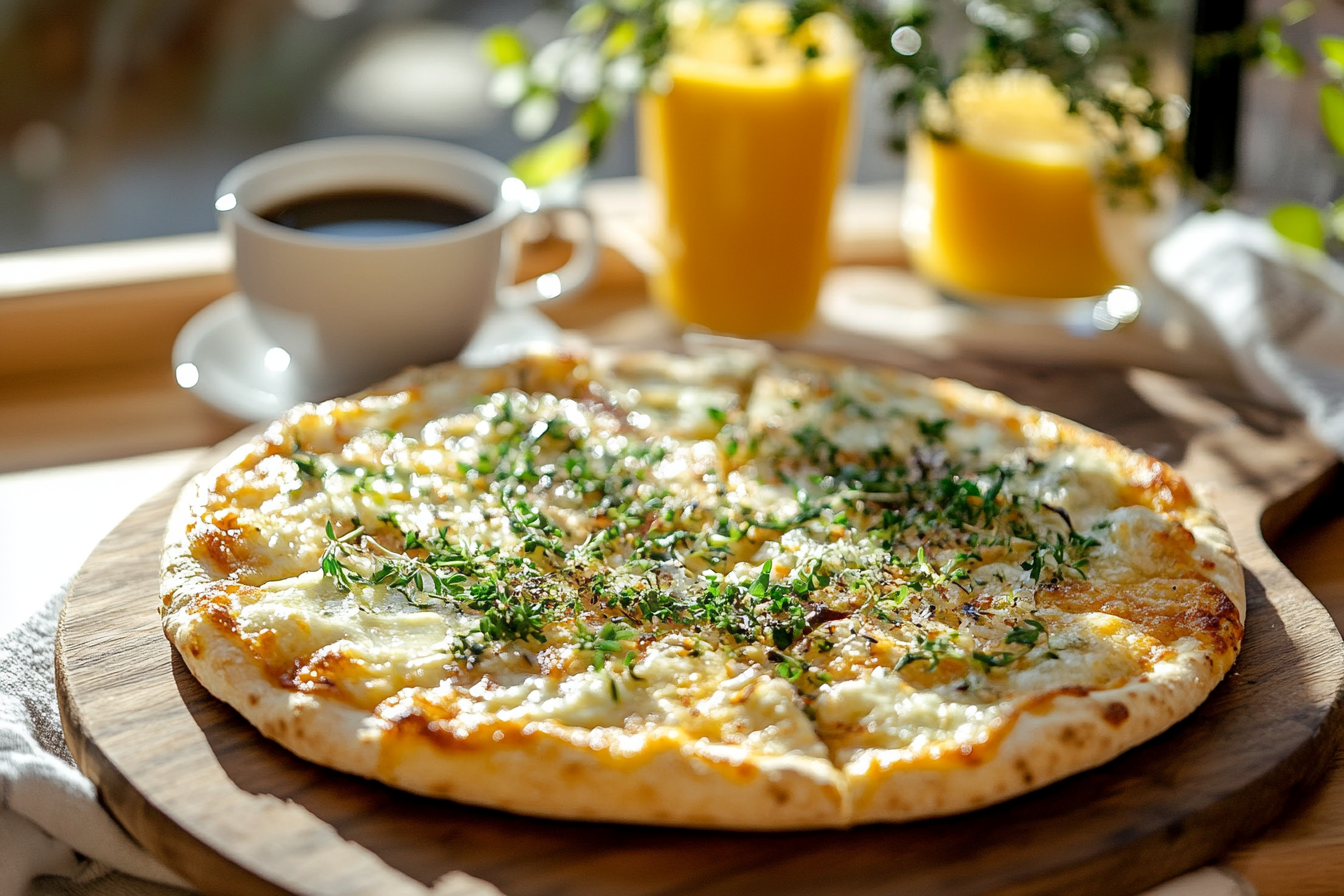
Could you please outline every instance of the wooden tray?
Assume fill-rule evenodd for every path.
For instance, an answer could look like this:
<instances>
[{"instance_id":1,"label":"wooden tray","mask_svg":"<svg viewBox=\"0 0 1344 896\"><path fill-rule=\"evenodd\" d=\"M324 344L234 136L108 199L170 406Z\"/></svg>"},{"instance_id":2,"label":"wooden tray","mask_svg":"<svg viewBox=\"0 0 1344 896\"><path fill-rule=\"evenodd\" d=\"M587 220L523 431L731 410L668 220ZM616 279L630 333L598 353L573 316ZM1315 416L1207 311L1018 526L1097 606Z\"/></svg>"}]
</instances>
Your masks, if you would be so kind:
<instances>
[{"instance_id":1,"label":"wooden tray","mask_svg":"<svg viewBox=\"0 0 1344 896\"><path fill-rule=\"evenodd\" d=\"M1229 677L1190 719L1103 767L993 808L950 819L822 833L740 834L542 821L425 799L308 764L267 741L193 680L159 629L156 562L173 494L162 494L137 510L96 549L69 592L57 642L57 678L67 739L80 768L95 781L112 813L146 846L206 892L284 892L304 894L507 894L511 896L607 896L611 894L748 894L1133 893L1212 859L1261 828L1323 771L1344 731L1344 646L1327 613L1267 549L1260 526L1284 526L1303 508L1335 459L1291 422L1262 410L1235 407L1186 382L1145 371L1055 370L931 364L903 358L926 372L949 373L1087 423L1175 464L1210 489L1235 536L1248 574L1249 608L1245 649Z\"/></svg>"}]
</instances>

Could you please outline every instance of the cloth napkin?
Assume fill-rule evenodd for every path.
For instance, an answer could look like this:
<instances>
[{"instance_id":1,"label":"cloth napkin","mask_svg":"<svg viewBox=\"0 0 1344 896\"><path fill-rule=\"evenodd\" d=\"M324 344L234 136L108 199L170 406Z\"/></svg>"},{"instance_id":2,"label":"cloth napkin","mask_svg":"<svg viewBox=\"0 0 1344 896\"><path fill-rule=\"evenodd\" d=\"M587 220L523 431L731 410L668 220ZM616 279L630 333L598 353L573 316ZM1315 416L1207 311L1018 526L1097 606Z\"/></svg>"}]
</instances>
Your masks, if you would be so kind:
<instances>
[{"instance_id":1,"label":"cloth napkin","mask_svg":"<svg viewBox=\"0 0 1344 896\"><path fill-rule=\"evenodd\" d=\"M1200 310L1221 338L1247 387L1259 398L1273 405L1302 413L1318 438L1344 456L1344 269L1323 254L1287 243L1262 219L1228 210L1193 216L1157 245L1151 257L1154 274L1166 286Z\"/></svg>"},{"instance_id":2,"label":"cloth napkin","mask_svg":"<svg viewBox=\"0 0 1344 896\"><path fill-rule=\"evenodd\" d=\"M99 804L94 784L77 770L66 745L57 708L54 678L54 646L56 627L65 592L64 587L25 623L0 640L0 896L18 896L27 892L96 896L180 894L188 884L135 843Z\"/></svg>"}]
</instances>

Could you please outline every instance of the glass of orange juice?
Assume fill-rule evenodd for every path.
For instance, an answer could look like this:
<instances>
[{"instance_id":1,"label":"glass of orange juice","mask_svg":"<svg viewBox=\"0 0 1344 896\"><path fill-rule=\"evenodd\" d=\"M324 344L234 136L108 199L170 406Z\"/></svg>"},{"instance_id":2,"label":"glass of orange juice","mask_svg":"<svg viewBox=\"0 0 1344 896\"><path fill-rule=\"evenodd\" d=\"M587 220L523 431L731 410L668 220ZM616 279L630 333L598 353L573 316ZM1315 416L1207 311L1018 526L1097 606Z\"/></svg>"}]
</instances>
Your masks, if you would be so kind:
<instances>
[{"instance_id":1,"label":"glass of orange juice","mask_svg":"<svg viewBox=\"0 0 1344 896\"><path fill-rule=\"evenodd\" d=\"M1145 239L1150 209L1117 208L1098 182L1101 146L1089 122L1068 112L1066 100L1042 73L1013 71L997 75L965 75L950 85L946 110L956 135L947 139L920 132L911 139L902 230L915 269L949 295L985 306L1050 311L1068 300L1095 299L1144 278Z\"/></svg>"},{"instance_id":2,"label":"glass of orange juice","mask_svg":"<svg viewBox=\"0 0 1344 896\"><path fill-rule=\"evenodd\" d=\"M858 60L847 30L841 21L819 15L788 35L788 10L779 3L750 2L737 7L728 18L716 18L699 5L677 4L670 15L672 51L662 65L661 85L642 96L640 112L640 168L656 187L660 206L658 244L664 265L650 278L653 297L683 321L734 335L757 336L801 330L813 316L821 280L829 265L828 240L833 199L844 167Z\"/></svg>"}]
</instances>

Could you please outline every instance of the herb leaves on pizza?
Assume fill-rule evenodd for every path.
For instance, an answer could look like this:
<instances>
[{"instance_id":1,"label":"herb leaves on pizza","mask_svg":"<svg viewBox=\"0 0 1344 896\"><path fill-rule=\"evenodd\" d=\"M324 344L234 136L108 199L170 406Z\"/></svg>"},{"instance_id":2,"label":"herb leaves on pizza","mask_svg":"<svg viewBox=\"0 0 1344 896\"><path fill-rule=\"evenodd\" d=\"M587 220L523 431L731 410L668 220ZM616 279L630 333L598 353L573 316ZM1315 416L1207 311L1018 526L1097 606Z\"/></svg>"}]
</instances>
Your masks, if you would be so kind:
<instances>
[{"instance_id":1,"label":"herb leaves on pizza","mask_svg":"<svg viewBox=\"0 0 1344 896\"><path fill-rule=\"evenodd\" d=\"M411 372L362 397L299 407L186 489L171 521L164 557L164 626L195 676L269 736L309 759L412 790L536 815L754 829L828 827L947 814L1004 799L1109 759L1190 713L1220 680L1239 650L1245 597L1240 571L1223 528L1172 469L1082 427L962 384L813 358L599 353L591 357L531 356L493 371L443 367Z\"/></svg>"}]
</instances>

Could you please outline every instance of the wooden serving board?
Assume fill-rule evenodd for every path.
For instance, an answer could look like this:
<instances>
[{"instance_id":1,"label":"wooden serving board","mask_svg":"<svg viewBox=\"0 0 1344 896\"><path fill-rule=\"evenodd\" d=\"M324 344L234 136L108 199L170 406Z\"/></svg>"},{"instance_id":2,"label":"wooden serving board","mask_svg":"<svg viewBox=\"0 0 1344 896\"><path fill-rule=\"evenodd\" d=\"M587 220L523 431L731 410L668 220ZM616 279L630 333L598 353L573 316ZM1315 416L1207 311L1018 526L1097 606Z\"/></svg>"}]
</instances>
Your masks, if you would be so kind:
<instances>
[{"instance_id":1,"label":"wooden serving board","mask_svg":"<svg viewBox=\"0 0 1344 896\"><path fill-rule=\"evenodd\" d=\"M1335 460L1291 420L1215 398L1207 388L1147 371L1007 369L974 364L938 365L845 337L845 353L898 361L929 373L948 373L1084 422L1181 467L1194 481L1206 483L1237 541L1247 574L1249 609L1244 650L1230 675L1193 717L1106 765L998 806L950 819L831 832L744 834L536 820L421 798L306 763L266 740L196 683L159 630L157 556L174 494L163 493L132 514L92 555L69 592L57 642L57 676L67 740L80 767L97 783L105 803L134 836L204 891L306 894L507 894L511 896L634 896L661 894L750 894L1133 893L1215 858L1262 827L1323 772L1344 730L1344 646L1328 614L1266 547L1261 525L1284 526L1300 511ZM825 332L812 336L812 347L826 347Z\"/></svg>"}]
</instances>

